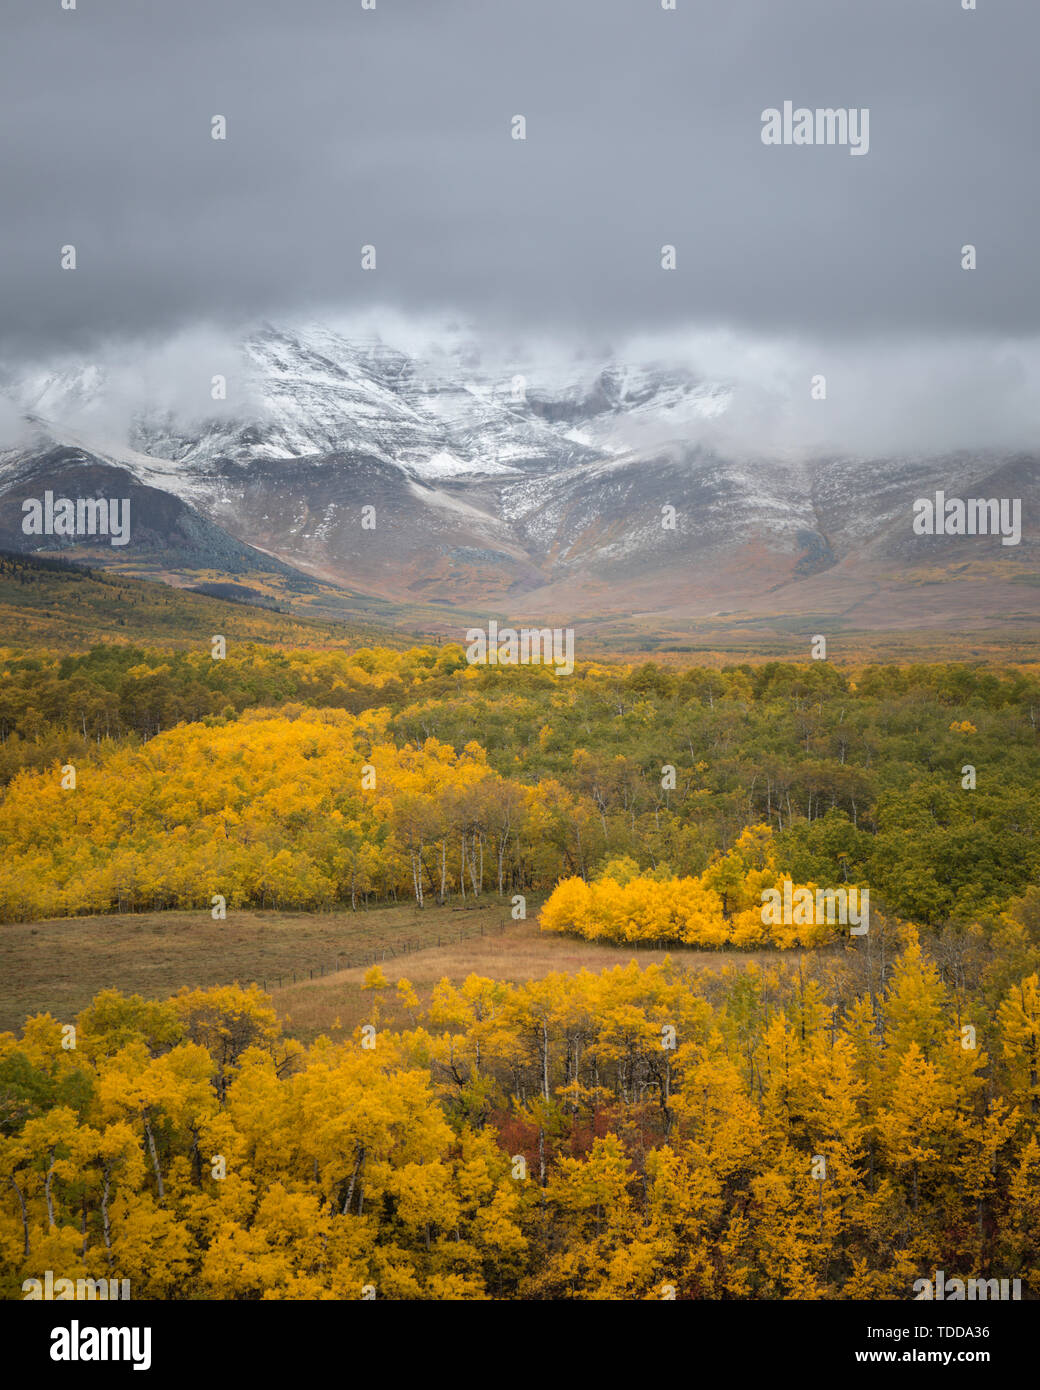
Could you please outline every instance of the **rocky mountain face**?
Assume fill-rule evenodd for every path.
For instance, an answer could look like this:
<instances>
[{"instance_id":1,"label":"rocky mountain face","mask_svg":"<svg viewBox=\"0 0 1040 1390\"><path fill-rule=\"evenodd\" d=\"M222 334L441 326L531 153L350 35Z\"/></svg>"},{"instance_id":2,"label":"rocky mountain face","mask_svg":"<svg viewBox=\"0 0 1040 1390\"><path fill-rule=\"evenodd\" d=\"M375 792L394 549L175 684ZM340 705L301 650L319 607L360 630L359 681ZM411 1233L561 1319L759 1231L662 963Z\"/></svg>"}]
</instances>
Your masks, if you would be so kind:
<instances>
[{"instance_id":1,"label":"rocky mountain face","mask_svg":"<svg viewBox=\"0 0 1040 1390\"><path fill-rule=\"evenodd\" d=\"M730 388L668 365L596 361L490 364L465 343L413 352L315 327L290 331L268 326L249 337L227 378L227 401L210 401L210 377L200 370L200 405L140 409L119 432L107 425L105 373L93 367L13 377L2 384L7 401L26 423L22 441L0 453L0 548L38 551L178 575L280 571L395 603L452 611L581 622L615 619L675 633L697 619L801 621L870 628L1004 624L1036 618L1038 455L964 454L939 458L726 457L694 441L730 408ZM132 517L129 542L117 548L77 534L25 534L22 506L49 490L56 497L129 497ZM1012 547L993 535L915 535L913 502L941 491L949 498L1020 498L1022 540Z\"/></svg>"}]
</instances>

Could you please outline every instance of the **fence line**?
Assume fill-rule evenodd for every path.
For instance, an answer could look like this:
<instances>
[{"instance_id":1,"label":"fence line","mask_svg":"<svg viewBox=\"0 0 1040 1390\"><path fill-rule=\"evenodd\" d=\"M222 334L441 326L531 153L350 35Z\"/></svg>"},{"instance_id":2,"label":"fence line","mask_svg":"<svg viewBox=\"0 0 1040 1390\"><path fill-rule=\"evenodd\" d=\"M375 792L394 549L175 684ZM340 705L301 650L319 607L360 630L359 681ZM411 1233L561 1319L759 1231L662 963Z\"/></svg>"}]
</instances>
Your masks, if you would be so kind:
<instances>
[{"instance_id":1,"label":"fence line","mask_svg":"<svg viewBox=\"0 0 1040 1390\"><path fill-rule=\"evenodd\" d=\"M284 984L294 984L308 979L314 980L316 970L320 979L326 975L383 963L387 960L388 955L393 958L453 943L484 936L496 931L500 936L511 923L510 919L490 924L481 924L479 929L438 934L436 938L408 940L392 945L377 948L370 956L367 951L358 959L343 962L337 959L337 963L329 966L322 964L316 967L295 968L276 977L272 974L256 978L266 994L269 980L272 988L281 988Z\"/></svg>"}]
</instances>

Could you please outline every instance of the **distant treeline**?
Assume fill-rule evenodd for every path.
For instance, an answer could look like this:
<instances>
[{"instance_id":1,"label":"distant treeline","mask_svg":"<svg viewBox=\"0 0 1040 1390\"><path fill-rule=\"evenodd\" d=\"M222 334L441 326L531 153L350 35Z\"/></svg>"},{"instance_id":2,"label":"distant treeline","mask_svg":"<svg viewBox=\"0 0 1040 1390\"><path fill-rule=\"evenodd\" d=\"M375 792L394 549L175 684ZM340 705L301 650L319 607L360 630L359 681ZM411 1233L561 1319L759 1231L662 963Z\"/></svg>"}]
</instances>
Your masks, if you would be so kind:
<instances>
[{"instance_id":1,"label":"distant treeline","mask_svg":"<svg viewBox=\"0 0 1040 1390\"><path fill-rule=\"evenodd\" d=\"M1040 680L1032 670L949 663L843 669L826 662L743 664L718 669L585 664L563 679L541 667L469 667L460 644L395 651L283 651L231 642L225 660L212 659L207 633L196 652L162 653L131 647L97 646L82 656L9 658L0 688L0 778L22 777L6 796L8 864L38 847L30 805L49 800L65 763L79 770L76 800L100 858L113 848L89 801L118 777L138 806L137 848L158 864L172 835L198 835L198 807L171 795L172 749L219 793L225 775L243 778L230 802L244 804L274 775L286 797L294 792L291 767L307 768L305 801L288 819L272 813L242 849L256 884L261 860L287 852L295 869L274 875L279 885L315 883L314 902L457 893L473 866L464 856L492 853L489 828L453 804L447 767L418 789L411 845L397 809L382 818L381 840L366 849L380 861L363 886L336 855L334 811L357 823L360 769L376 741L404 762L427 746L478 762L493 802L511 785L527 815L534 797L560 824L541 846L507 846L503 887L550 889L560 876L594 877L609 861L626 855L643 871L698 876L752 824L772 828L780 871L803 883L870 885L878 905L925 925L970 918L1002 906L1040 873L1035 789L1040 781ZM308 754L311 725L320 711L340 711L336 737ZM286 730L281 766L270 767L275 741L256 743L257 721ZM68 901L63 911L102 910L96 876L89 904ZM247 714L250 726L229 742L219 734ZM262 890L266 905L282 904L280 888ZM124 827L117 845L125 851L133 838Z\"/></svg>"}]
</instances>

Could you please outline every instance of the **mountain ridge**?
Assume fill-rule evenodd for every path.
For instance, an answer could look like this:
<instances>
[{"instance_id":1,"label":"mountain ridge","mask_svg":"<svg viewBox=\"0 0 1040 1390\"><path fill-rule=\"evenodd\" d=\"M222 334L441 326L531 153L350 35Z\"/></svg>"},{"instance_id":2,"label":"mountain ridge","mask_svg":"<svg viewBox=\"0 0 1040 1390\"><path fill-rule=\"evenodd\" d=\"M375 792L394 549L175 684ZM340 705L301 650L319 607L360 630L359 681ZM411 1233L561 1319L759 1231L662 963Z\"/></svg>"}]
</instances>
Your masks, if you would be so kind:
<instances>
[{"instance_id":1,"label":"mountain ridge","mask_svg":"<svg viewBox=\"0 0 1040 1390\"><path fill-rule=\"evenodd\" d=\"M0 453L0 545L45 551L20 534L15 509L30 487L41 488L52 475L65 486L122 485L137 494L140 528L121 557L92 554L92 563L163 565L187 581L193 571L269 570L382 603L431 605L451 611L628 623L636 611L649 630L733 614L764 622L814 616L842 623L851 611L875 625L921 626L1036 620L1038 454L1002 451L872 458L845 454L732 457L700 436L732 407L732 388L674 364L578 360L562 365L488 363L472 344L448 343L419 355L374 338L350 339L327 328L281 329L266 324L242 343L242 377L228 381L229 399L199 413L158 403L136 411L121 440L107 423L105 371L95 366L8 380L4 393L27 424L31 438ZM941 489L956 497L999 495L1023 498L1023 542L1004 548L996 536L917 536L911 527L913 501ZM924 593L938 569L950 579L946 602Z\"/></svg>"}]
</instances>

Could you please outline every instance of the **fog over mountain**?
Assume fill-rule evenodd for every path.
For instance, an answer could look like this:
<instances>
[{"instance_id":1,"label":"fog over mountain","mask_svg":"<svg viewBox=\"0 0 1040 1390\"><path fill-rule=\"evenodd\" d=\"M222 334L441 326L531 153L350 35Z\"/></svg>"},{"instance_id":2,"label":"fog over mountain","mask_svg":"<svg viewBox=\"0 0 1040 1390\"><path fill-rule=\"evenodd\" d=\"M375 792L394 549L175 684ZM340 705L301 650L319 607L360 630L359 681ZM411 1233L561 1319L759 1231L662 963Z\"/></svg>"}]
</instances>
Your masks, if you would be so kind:
<instances>
[{"instance_id":1,"label":"fog over mountain","mask_svg":"<svg viewBox=\"0 0 1040 1390\"><path fill-rule=\"evenodd\" d=\"M22 117L0 149L5 205L0 290L0 541L115 564L112 549L22 528L22 503L57 487L132 499L136 526L117 562L175 580L265 567L385 602L571 615L641 614L663 630L712 613L830 614L836 622L1017 622L1034 616L1035 463L1040 443L1040 315L1035 268L1038 9L1021 5L883 0L849 11L826 0L659 4L657 0L378 0L374 7L321 0L126 5L98 0L76 8L17 6L0 60L5 95ZM999 537L913 534L913 501L934 492L1021 501L1022 543L1003 547ZM763 142L766 112L800 106L862 115L863 146ZM374 533L359 524L366 505L380 518Z\"/></svg>"},{"instance_id":2,"label":"fog over mountain","mask_svg":"<svg viewBox=\"0 0 1040 1390\"><path fill-rule=\"evenodd\" d=\"M440 375L475 373L490 393L511 392L519 375L532 387L592 379L608 363L673 370L713 385L714 405L678 416L615 420L615 436L638 448L681 438L725 449L783 455L831 449L865 453L899 451L912 455L961 448L1029 448L1040 436L1040 337L915 337L893 342L871 337L855 343L793 335L778 337L699 327L608 337L495 330L457 316L418 317L383 308L363 315L332 314L319 321L283 320L272 331L308 335L328 333L332 342L376 345L422 361ZM0 358L0 448L28 437L27 416L35 416L128 443L138 417L165 412L187 424L220 418L261 421L278 409L249 346L273 326L257 320L234 330L205 321L164 337L101 340L84 351ZM227 400L213 400L212 377L220 374L227 381ZM810 382L819 374L826 376L826 400L814 399ZM350 406L345 398L329 408L345 416Z\"/></svg>"},{"instance_id":3,"label":"fog over mountain","mask_svg":"<svg viewBox=\"0 0 1040 1390\"><path fill-rule=\"evenodd\" d=\"M573 620L638 616L651 628L681 631L685 620L734 613L770 618L813 613L864 626L965 624L1028 619L1035 589L1020 582L1035 572L1038 454L1017 445L1013 409L985 446L918 449L882 447L913 432L898 417L908 407L895 364L884 374L874 362L869 394L861 376L851 397L865 417L868 398L880 422L869 450L841 447L826 434L856 433L857 409L830 417L831 397L795 407L791 376L809 364L781 351L751 353L730 342L632 342L629 356L534 342L486 346L459 326L398 325L398 342L361 328L264 323L233 345L212 335L191 335L152 354L59 364L8 373L4 392L19 423L0 455L0 544L7 548L65 554L171 576L274 570L399 605L566 616ZM129 497L135 518L129 545L117 551L100 539L24 532L24 506L49 490L56 496ZM913 531L914 503L941 490L950 497L1018 497L1025 521L1013 546L994 534L921 536ZM935 422L958 379L952 373L929 404ZM947 440L968 438L950 394ZM813 411L831 424L812 436Z\"/></svg>"}]
</instances>

